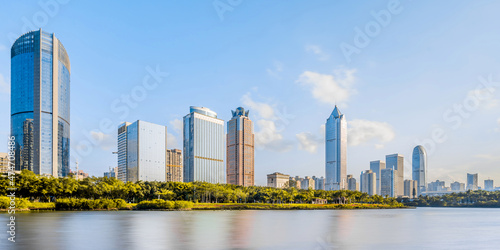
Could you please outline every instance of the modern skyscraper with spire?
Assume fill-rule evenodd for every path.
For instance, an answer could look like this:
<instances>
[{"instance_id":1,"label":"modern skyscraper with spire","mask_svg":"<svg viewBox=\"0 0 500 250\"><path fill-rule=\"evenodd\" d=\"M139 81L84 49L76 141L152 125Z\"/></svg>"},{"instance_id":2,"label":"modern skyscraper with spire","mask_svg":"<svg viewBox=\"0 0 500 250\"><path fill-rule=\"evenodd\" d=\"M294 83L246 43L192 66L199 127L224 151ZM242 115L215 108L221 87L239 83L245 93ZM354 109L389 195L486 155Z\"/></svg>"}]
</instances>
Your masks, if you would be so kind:
<instances>
[{"instance_id":1,"label":"modern skyscraper with spire","mask_svg":"<svg viewBox=\"0 0 500 250\"><path fill-rule=\"evenodd\" d=\"M245 186L254 186L254 135L252 122L249 118L249 111L239 106L235 111L232 111L232 119L228 121L227 141L226 163L227 165L227 183L230 184Z\"/></svg>"},{"instance_id":2,"label":"modern skyscraper with spire","mask_svg":"<svg viewBox=\"0 0 500 250\"><path fill-rule=\"evenodd\" d=\"M70 141L70 75L71 69L68 55L62 43L57 39L53 33L48 33L39 29L20 36L13 44L11 50L11 135L15 137L15 170L27 169L41 175L50 175L56 177L63 177L69 175Z\"/></svg>"},{"instance_id":3,"label":"modern skyscraper with spire","mask_svg":"<svg viewBox=\"0 0 500 250\"><path fill-rule=\"evenodd\" d=\"M424 147L420 145L419 145L414 148L412 158L412 179L416 181L417 181L417 185L418 189L417 188L418 195L425 191L426 191L426 186L427 186L426 182L427 166L427 157L426 152Z\"/></svg>"},{"instance_id":4,"label":"modern skyscraper with spire","mask_svg":"<svg viewBox=\"0 0 500 250\"><path fill-rule=\"evenodd\" d=\"M347 158L347 124L345 116L340 111L336 105L333 111L327 120L325 128L326 129L325 137L326 159L326 173L325 190L342 190L347 189L347 172L346 168L347 166L346 162Z\"/></svg>"}]
</instances>

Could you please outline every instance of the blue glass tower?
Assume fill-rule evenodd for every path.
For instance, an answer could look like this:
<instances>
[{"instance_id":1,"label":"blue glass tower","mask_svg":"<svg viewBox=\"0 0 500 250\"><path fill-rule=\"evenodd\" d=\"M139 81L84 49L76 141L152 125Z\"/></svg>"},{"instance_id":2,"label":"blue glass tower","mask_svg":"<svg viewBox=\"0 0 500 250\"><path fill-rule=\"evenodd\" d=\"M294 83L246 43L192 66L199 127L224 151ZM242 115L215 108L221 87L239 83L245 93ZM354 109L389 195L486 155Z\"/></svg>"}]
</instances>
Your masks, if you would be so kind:
<instances>
[{"instance_id":1,"label":"blue glass tower","mask_svg":"<svg viewBox=\"0 0 500 250\"><path fill-rule=\"evenodd\" d=\"M347 157L347 124L345 116L340 111L336 105L333 111L327 120L325 127L325 131L326 165L325 170L326 174L325 185L325 190L343 190L347 189L347 170L346 172L347 164L346 165Z\"/></svg>"},{"instance_id":2,"label":"blue glass tower","mask_svg":"<svg viewBox=\"0 0 500 250\"><path fill-rule=\"evenodd\" d=\"M38 174L56 176L66 176L69 172L70 138L70 67L69 58L65 49L54 34L45 32L41 30L28 32L17 39L11 49L11 135L15 137L16 154L15 163L15 170L29 169Z\"/></svg>"},{"instance_id":3,"label":"blue glass tower","mask_svg":"<svg viewBox=\"0 0 500 250\"><path fill-rule=\"evenodd\" d=\"M412 179L416 181L417 181L418 191L417 189L418 194L422 194L421 193L426 191L426 187L427 185L426 181L427 169L427 157L426 152L423 146L419 145L414 148L412 158Z\"/></svg>"}]
</instances>

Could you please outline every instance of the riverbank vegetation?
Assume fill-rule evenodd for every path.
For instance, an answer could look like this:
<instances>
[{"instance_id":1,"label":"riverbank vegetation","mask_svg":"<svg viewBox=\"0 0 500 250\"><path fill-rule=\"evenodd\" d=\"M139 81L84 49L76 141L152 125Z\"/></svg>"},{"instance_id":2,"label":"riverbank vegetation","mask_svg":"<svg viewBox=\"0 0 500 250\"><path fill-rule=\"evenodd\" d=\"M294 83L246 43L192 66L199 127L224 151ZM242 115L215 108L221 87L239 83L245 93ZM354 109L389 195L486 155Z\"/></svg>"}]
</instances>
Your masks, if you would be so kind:
<instances>
[{"instance_id":1,"label":"riverbank vegetation","mask_svg":"<svg viewBox=\"0 0 500 250\"><path fill-rule=\"evenodd\" d=\"M304 190L293 188L282 189L256 186L246 187L227 184L213 184L202 182L185 183L179 182L146 182L140 181L135 183L129 182L125 183L115 178L99 177L90 177L79 181L72 178L59 178L39 176L28 170L24 170L15 177L16 197L31 203L52 203L54 208L59 210L90 209L134 209L129 205L123 204L137 203L136 209L185 209L190 207L189 203L180 203L180 201L188 201L194 204L202 203L227 204L267 204L287 206L291 209L299 209L299 205L293 206L285 204L309 204L318 199L324 200L329 204L345 205L350 204L383 205L389 207L402 207L394 198L384 198L378 195L372 196L360 192L344 190L338 191L310 190ZM3 175L0 179L0 196L5 196L9 194L10 181ZM342 208L342 206L335 206L335 208Z\"/></svg>"},{"instance_id":2,"label":"riverbank vegetation","mask_svg":"<svg viewBox=\"0 0 500 250\"><path fill-rule=\"evenodd\" d=\"M404 204L409 206L428 207L493 207L500 208L500 191L486 191L482 190L472 191L471 190L464 192L447 194L440 196L421 196L417 199L409 200L411 199L405 199L401 200Z\"/></svg>"}]
</instances>

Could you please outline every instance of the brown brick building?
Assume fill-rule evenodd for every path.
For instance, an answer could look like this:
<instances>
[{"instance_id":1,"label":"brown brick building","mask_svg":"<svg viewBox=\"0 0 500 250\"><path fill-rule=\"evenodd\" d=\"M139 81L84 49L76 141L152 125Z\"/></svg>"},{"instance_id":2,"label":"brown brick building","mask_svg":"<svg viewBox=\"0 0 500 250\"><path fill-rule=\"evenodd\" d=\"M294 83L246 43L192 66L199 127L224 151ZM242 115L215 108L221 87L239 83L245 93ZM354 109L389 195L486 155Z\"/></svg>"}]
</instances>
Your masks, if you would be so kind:
<instances>
[{"instance_id":1,"label":"brown brick building","mask_svg":"<svg viewBox=\"0 0 500 250\"><path fill-rule=\"evenodd\" d=\"M182 151L179 149L167 149L166 152L166 181L179 182L183 182L183 174L182 155Z\"/></svg>"},{"instance_id":2,"label":"brown brick building","mask_svg":"<svg viewBox=\"0 0 500 250\"><path fill-rule=\"evenodd\" d=\"M248 117L249 111L245 111L241 106L234 111L232 111L233 118L228 122L227 146L226 163L227 178L226 180L228 184L232 184L244 186L254 186L254 140L253 123Z\"/></svg>"}]
</instances>

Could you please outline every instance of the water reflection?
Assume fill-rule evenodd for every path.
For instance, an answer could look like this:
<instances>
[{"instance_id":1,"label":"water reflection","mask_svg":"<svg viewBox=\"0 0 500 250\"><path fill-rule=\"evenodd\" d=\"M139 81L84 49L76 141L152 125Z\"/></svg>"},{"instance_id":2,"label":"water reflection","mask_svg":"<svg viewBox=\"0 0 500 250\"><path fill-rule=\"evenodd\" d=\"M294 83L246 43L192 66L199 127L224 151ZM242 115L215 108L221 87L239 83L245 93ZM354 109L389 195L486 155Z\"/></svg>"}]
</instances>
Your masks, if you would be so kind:
<instances>
[{"instance_id":1,"label":"water reflection","mask_svg":"<svg viewBox=\"0 0 500 250\"><path fill-rule=\"evenodd\" d=\"M0 240L0 249L131 249L315 249L422 249L472 248L470 249L495 248L500 244L500 238L496 235L500 230L500 209L472 209L428 208L412 210L358 210L304 211L125 211L52 212L26 213L16 215L16 243L12 244L7 241L7 232ZM0 225L6 225L8 221L8 214L0 214Z\"/></svg>"}]
</instances>

